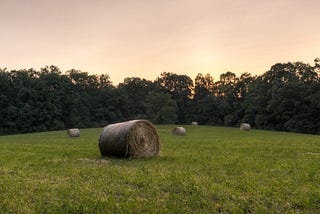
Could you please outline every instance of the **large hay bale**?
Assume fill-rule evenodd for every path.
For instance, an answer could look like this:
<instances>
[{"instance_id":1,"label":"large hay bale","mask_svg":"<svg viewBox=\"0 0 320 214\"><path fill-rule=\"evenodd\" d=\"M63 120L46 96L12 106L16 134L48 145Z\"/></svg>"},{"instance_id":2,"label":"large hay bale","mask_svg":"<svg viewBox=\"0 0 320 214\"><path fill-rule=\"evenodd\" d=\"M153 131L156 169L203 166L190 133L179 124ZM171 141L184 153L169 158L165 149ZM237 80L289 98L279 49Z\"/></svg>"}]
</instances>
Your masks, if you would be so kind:
<instances>
[{"instance_id":1,"label":"large hay bale","mask_svg":"<svg viewBox=\"0 0 320 214\"><path fill-rule=\"evenodd\" d=\"M146 120L132 120L126 122L111 124L105 127L102 132L99 139L99 147L101 155L104 156L108 155L112 156L129 157L133 158L150 157L158 155L161 147L158 134L154 125L150 122Z\"/></svg>"},{"instance_id":2,"label":"large hay bale","mask_svg":"<svg viewBox=\"0 0 320 214\"><path fill-rule=\"evenodd\" d=\"M186 129L183 127L175 127L172 131L172 135L182 136L186 135Z\"/></svg>"},{"instance_id":3,"label":"large hay bale","mask_svg":"<svg viewBox=\"0 0 320 214\"><path fill-rule=\"evenodd\" d=\"M191 125L198 125L198 122L191 122Z\"/></svg>"},{"instance_id":4,"label":"large hay bale","mask_svg":"<svg viewBox=\"0 0 320 214\"><path fill-rule=\"evenodd\" d=\"M72 128L74 129L68 129L67 131L67 135L70 137L80 137L80 130L76 128Z\"/></svg>"},{"instance_id":5,"label":"large hay bale","mask_svg":"<svg viewBox=\"0 0 320 214\"><path fill-rule=\"evenodd\" d=\"M250 124L246 123L241 123L240 126L240 130L243 131L249 131L251 128Z\"/></svg>"}]
</instances>

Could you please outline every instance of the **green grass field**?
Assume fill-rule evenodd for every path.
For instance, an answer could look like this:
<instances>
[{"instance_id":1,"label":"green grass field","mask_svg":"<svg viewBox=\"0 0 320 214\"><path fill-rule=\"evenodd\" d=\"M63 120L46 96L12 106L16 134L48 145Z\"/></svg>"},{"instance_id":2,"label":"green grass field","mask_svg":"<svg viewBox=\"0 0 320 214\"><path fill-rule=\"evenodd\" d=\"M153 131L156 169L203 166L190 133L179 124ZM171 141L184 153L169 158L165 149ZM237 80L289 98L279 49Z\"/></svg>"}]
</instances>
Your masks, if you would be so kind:
<instances>
[{"instance_id":1,"label":"green grass field","mask_svg":"<svg viewBox=\"0 0 320 214\"><path fill-rule=\"evenodd\" d=\"M82 129L80 138L68 138L65 131L6 136L0 136L0 213L220 213L320 213L320 136L253 130L244 133L235 128L199 126L186 126L187 136L172 136L171 131L174 126L157 126L162 146L160 157L145 159L137 159L101 158L98 148L98 137L103 129Z\"/></svg>"}]
</instances>

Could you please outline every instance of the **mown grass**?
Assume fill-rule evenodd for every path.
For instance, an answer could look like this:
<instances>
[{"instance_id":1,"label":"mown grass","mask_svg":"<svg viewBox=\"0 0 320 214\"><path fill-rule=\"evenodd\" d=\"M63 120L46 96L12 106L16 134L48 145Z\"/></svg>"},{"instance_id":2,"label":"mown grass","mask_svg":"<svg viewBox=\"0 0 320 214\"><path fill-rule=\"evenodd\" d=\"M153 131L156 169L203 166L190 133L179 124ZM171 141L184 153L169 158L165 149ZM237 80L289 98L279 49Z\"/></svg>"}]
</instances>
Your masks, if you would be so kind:
<instances>
[{"instance_id":1,"label":"mown grass","mask_svg":"<svg viewBox=\"0 0 320 214\"><path fill-rule=\"evenodd\" d=\"M65 131L6 136L0 137L0 213L220 213L320 213L320 136L254 130L242 132L234 128L195 126L186 126L187 136L171 136L172 125L157 126L162 145L161 155L155 158L145 159L137 159L101 158L98 149L98 138L102 129L82 129L80 138L68 138Z\"/></svg>"}]
</instances>

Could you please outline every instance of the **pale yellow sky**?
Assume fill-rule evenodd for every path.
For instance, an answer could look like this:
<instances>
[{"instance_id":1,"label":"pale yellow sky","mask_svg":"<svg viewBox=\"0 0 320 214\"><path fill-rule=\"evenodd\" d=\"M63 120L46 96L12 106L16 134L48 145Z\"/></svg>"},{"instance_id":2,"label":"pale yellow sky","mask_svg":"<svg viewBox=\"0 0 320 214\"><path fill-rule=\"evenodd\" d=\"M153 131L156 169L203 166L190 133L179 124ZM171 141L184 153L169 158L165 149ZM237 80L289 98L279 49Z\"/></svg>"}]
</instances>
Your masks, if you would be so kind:
<instances>
[{"instance_id":1,"label":"pale yellow sky","mask_svg":"<svg viewBox=\"0 0 320 214\"><path fill-rule=\"evenodd\" d=\"M276 62L302 61L313 65L313 60L320 55L320 0L272 0L268 1L248 0L175 0L59 0L0 0L0 67L5 67L9 69L32 68L38 69L47 65L56 65L63 71L73 68L95 74L108 73L115 84L122 82L124 78L134 76L154 80L164 71L189 75L192 79L199 73L209 73L217 79L220 74L227 71L232 71L239 75L244 72L249 72L253 74L260 74L266 71Z\"/></svg>"}]
</instances>

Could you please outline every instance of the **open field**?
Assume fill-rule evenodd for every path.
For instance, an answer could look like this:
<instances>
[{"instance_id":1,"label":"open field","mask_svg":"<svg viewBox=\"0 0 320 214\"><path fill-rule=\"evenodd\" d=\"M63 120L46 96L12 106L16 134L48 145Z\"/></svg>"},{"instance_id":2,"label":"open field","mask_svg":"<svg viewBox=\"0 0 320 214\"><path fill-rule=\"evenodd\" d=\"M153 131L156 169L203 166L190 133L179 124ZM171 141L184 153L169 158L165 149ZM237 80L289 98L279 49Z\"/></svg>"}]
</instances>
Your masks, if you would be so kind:
<instances>
[{"instance_id":1,"label":"open field","mask_svg":"<svg viewBox=\"0 0 320 214\"><path fill-rule=\"evenodd\" d=\"M172 136L171 131L174 126L157 126L162 145L161 155L155 158L145 159L137 159L101 158L98 148L98 137L103 129L82 129L80 138L68 138L65 131L6 136L0 136L0 213L219 213L289 213L320 213L320 136L254 130L242 132L234 128L199 126L186 126L187 136Z\"/></svg>"}]
</instances>

